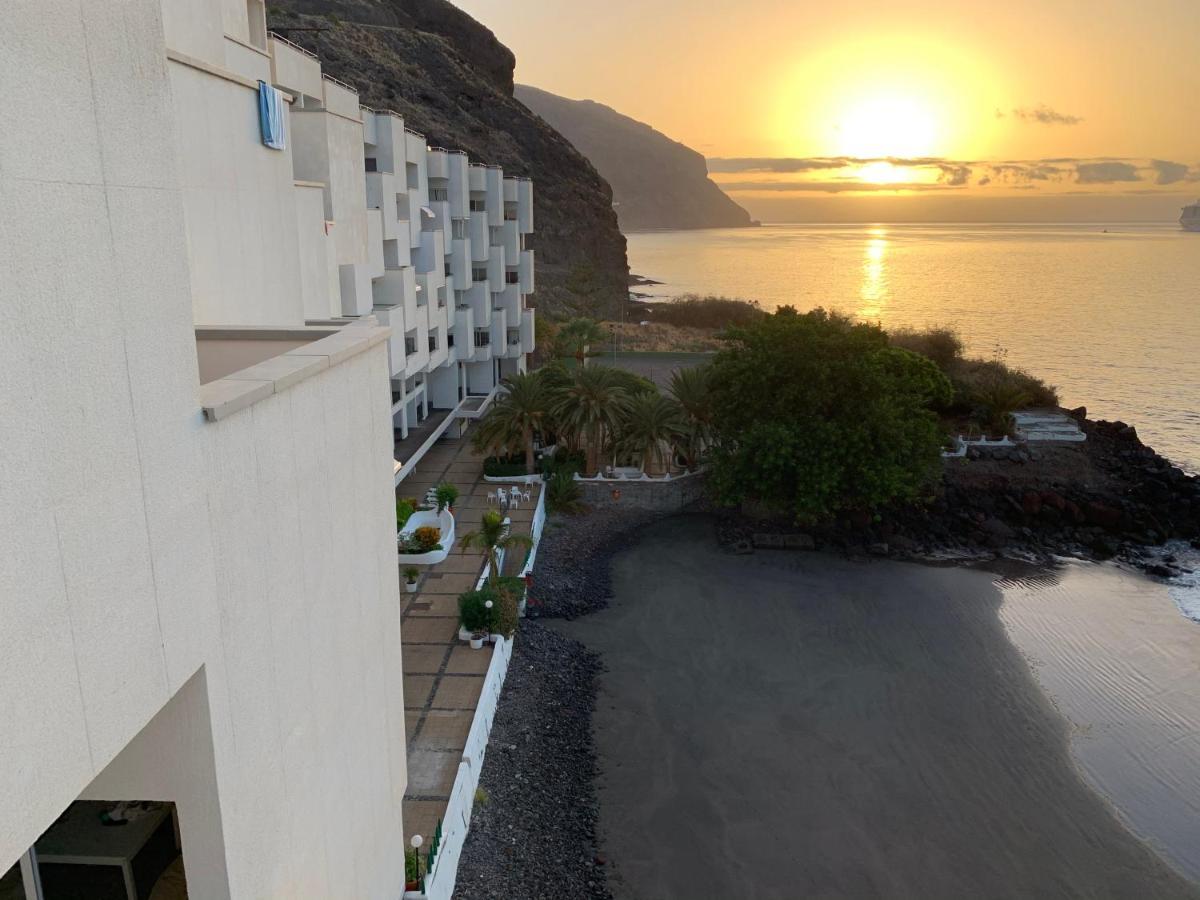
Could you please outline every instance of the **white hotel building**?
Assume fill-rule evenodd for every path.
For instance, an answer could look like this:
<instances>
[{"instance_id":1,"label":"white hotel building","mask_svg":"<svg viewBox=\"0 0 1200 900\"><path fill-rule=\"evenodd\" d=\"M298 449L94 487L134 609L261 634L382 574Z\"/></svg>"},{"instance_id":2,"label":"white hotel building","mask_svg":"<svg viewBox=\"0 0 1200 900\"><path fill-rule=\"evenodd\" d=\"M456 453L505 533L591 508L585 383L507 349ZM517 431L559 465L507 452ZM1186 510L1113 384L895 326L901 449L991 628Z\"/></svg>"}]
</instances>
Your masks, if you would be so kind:
<instances>
[{"instance_id":1,"label":"white hotel building","mask_svg":"<svg viewBox=\"0 0 1200 900\"><path fill-rule=\"evenodd\" d=\"M0 33L0 559L0 898L55 897L89 879L115 879L116 890L167 898L182 855L192 900L243 898L399 898L404 885L401 803L407 783L394 487L431 440L480 412L503 375L522 369L532 348L532 184L427 145L395 115L363 109L354 90L322 76L318 60L268 33L261 0L13 0ZM285 149L265 147L259 121L259 80L283 90ZM127 823L104 827L101 812Z\"/></svg>"}]
</instances>

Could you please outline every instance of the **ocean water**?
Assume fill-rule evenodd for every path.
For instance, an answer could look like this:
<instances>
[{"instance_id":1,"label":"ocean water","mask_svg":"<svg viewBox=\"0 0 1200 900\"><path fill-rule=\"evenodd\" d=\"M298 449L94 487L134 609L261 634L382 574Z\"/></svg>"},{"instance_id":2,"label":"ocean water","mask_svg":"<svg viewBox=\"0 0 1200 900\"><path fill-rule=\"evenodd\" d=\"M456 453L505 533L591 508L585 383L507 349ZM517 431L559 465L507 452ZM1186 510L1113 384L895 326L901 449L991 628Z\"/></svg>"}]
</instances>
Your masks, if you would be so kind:
<instances>
[{"instance_id":1,"label":"ocean water","mask_svg":"<svg viewBox=\"0 0 1200 900\"><path fill-rule=\"evenodd\" d=\"M684 293L718 294L756 300L769 309L789 303L802 310L823 306L891 326L951 325L958 329L972 354L988 357L997 354L1058 386L1064 406L1086 405L1093 418L1121 419L1136 426L1143 440L1181 466L1200 472L1200 233L1186 233L1170 225L1082 225L778 225L759 228L643 233L628 237L631 271L664 283L635 289L665 299Z\"/></svg>"}]
</instances>

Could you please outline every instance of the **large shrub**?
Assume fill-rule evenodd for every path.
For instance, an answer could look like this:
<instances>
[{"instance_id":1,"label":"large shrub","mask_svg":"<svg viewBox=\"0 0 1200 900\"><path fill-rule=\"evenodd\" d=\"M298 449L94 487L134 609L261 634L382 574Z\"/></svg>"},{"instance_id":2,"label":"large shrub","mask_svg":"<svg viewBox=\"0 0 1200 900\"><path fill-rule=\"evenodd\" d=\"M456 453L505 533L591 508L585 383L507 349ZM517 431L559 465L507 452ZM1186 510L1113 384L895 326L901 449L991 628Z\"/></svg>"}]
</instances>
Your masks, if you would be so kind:
<instances>
[{"instance_id":1,"label":"large shrub","mask_svg":"<svg viewBox=\"0 0 1200 900\"><path fill-rule=\"evenodd\" d=\"M846 510L870 510L895 501L916 499L940 462L941 430L931 406L948 404L952 393L948 380L930 359L890 345L883 329L817 310L803 316L786 307L756 323L730 332L731 344L714 358L711 374L714 440L711 483L720 500L733 505L750 499L803 521L812 521Z\"/></svg>"},{"instance_id":2,"label":"large shrub","mask_svg":"<svg viewBox=\"0 0 1200 900\"><path fill-rule=\"evenodd\" d=\"M672 302L655 304L649 307L650 321L671 325L712 329L718 329L752 324L766 315L756 302L717 296L701 296L692 294L678 297Z\"/></svg>"},{"instance_id":3,"label":"large shrub","mask_svg":"<svg viewBox=\"0 0 1200 900\"><path fill-rule=\"evenodd\" d=\"M465 629L474 633L485 632L490 632L493 624L496 594L488 588L483 589L468 591L460 595L458 600L460 625ZM493 600L493 608L489 609L485 606L488 600Z\"/></svg>"},{"instance_id":4,"label":"large shrub","mask_svg":"<svg viewBox=\"0 0 1200 900\"><path fill-rule=\"evenodd\" d=\"M911 351L927 357L933 361L943 372L947 372L962 356L964 349L964 343L955 329L947 326L933 326L920 330L908 327L893 329L889 332L889 339L892 346Z\"/></svg>"}]
</instances>

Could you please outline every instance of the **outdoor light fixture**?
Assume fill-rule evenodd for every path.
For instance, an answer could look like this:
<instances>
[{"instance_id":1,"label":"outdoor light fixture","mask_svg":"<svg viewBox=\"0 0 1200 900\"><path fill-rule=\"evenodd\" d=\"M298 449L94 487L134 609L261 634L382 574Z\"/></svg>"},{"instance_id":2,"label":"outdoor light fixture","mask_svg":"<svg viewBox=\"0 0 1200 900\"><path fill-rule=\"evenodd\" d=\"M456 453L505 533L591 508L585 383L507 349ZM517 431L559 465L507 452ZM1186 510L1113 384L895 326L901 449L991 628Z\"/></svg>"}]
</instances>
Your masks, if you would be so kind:
<instances>
[{"instance_id":1,"label":"outdoor light fixture","mask_svg":"<svg viewBox=\"0 0 1200 900\"><path fill-rule=\"evenodd\" d=\"M422 883L421 866L421 855L418 849L423 845L423 840L422 836L418 834L414 834L411 839L410 843L414 850L414 854L416 861L416 873L418 886L420 887Z\"/></svg>"}]
</instances>

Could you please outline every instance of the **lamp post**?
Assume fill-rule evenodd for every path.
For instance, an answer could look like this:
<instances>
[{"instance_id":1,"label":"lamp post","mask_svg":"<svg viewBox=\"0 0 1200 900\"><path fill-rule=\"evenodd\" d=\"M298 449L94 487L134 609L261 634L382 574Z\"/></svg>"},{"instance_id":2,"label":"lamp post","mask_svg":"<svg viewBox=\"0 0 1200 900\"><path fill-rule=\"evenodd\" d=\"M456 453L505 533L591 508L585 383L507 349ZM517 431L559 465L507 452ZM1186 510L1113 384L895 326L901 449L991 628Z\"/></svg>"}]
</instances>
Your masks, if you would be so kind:
<instances>
[{"instance_id":1,"label":"lamp post","mask_svg":"<svg viewBox=\"0 0 1200 900\"><path fill-rule=\"evenodd\" d=\"M411 839L410 842L414 850L414 855L416 863L416 870L418 890L424 890L421 872L421 861L420 848L423 843L422 835L414 834Z\"/></svg>"},{"instance_id":2,"label":"lamp post","mask_svg":"<svg viewBox=\"0 0 1200 900\"><path fill-rule=\"evenodd\" d=\"M496 624L492 618L491 612L493 608L494 604L492 600L487 600L484 605L488 612L489 641L491 639L491 635Z\"/></svg>"},{"instance_id":3,"label":"lamp post","mask_svg":"<svg viewBox=\"0 0 1200 900\"><path fill-rule=\"evenodd\" d=\"M609 323L610 335L610 343L612 348L613 362L614 367L616 366L617 348L617 340L616 323L611 322Z\"/></svg>"}]
</instances>

